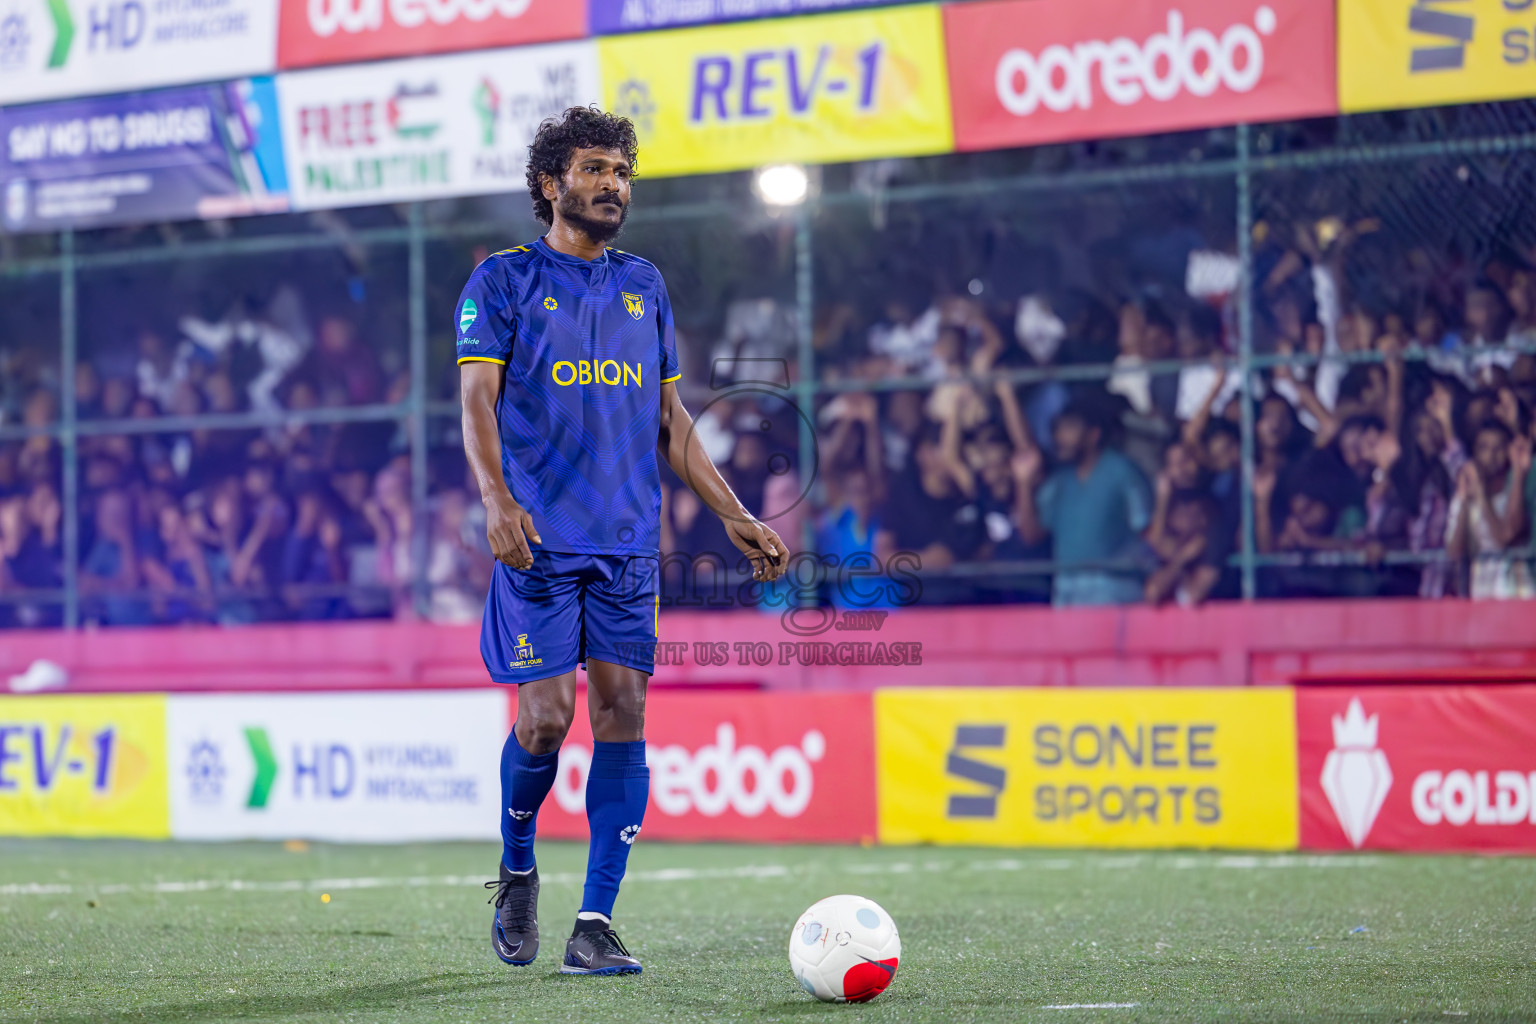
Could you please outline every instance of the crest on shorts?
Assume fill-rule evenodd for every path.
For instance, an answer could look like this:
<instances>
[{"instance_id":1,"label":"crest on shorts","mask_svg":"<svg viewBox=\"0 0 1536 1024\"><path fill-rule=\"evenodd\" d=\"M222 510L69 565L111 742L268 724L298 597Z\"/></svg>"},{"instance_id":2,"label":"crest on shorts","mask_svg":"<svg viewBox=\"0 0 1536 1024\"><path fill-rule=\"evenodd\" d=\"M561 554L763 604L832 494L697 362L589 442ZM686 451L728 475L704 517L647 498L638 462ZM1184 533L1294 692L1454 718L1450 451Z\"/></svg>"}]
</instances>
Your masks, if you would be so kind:
<instances>
[{"instance_id":1,"label":"crest on shorts","mask_svg":"<svg viewBox=\"0 0 1536 1024\"><path fill-rule=\"evenodd\" d=\"M644 297L635 293L621 292L627 310L634 320L640 320L645 314Z\"/></svg>"}]
</instances>

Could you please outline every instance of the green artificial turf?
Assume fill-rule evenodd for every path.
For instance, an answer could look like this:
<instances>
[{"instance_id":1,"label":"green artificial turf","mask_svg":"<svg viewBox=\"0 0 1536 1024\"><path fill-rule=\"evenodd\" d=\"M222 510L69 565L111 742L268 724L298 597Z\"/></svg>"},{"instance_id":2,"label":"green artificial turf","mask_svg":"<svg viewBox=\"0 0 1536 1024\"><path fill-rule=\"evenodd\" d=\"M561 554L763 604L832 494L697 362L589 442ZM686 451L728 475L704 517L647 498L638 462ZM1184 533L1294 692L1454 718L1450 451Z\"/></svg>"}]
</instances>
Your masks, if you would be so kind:
<instances>
[{"instance_id":1,"label":"green artificial turf","mask_svg":"<svg viewBox=\"0 0 1536 1024\"><path fill-rule=\"evenodd\" d=\"M949 848L828 848L637 844L618 907L617 928L646 971L632 978L561 978L555 973L579 898L583 846L541 845L543 952L531 968L503 967L488 947L490 911L476 880L491 877L496 848L476 843L383 847L0 840L0 1020L51 1022L252 1020L462 1022L767 1020L1052 1021L1376 1020L1445 1022L1536 1019L1536 860L1506 858L1016 852ZM786 967L787 932L801 910L820 897L850 890L877 900L893 914L904 940L901 968L889 992L865 1007L820 1005L801 992ZM1055 1004L1136 1003L1118 1009L1048 1009Z\"/></svg>"}]
</instances>

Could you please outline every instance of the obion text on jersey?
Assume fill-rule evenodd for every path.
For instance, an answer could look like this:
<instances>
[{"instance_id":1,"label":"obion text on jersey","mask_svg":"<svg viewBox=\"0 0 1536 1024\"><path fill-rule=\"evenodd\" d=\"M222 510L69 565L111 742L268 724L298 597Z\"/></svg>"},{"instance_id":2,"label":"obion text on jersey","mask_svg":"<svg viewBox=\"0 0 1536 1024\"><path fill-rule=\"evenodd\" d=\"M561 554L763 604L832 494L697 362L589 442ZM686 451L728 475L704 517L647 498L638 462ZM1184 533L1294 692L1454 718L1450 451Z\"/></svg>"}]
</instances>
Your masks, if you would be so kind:
<instances>
[{"instance_id":1,"label":"obion text on jersey","mask_svg":"<svg viewBox=\"0 0 1536 1024\"><path fill-rule=\"evenodd\" d=\"M575 361L556 361L551 368L551 378L557 386L604 384L611 386L642 387L641 364L621 363L615 360L582 360Z\"/></svg>"}]
</instances>

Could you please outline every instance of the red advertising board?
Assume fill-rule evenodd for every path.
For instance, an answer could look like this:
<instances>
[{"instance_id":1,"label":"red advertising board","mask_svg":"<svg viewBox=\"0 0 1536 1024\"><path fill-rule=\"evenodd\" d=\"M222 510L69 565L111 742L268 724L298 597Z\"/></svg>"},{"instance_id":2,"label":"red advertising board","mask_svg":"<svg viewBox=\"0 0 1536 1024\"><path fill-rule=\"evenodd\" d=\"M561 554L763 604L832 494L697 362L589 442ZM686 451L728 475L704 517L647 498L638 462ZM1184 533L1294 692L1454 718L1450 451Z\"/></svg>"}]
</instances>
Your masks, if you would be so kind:
<instances>
[{"instance_id":1,"label":"red advertising board","mask_svg":"<svg viewBox=\"0 0 1536 1024\"><path fill-rule=\"evenodd\" d=\"M943 7L956 147L961 150L978 150L1120 135L1138 135L1216 125L1336 114L1334 0L1269 0L1248 4L1217 0L998 0Z\"/></svg>"},{"instance_id":2,"label":"red advertising board","mask_svg":"<svg viewBox=\"0 0 1536 1024\"><path fill-rule=\"evenodd\" d=\"M569 0L281 0L277 62L282 69L384 58L499 47L584 37L587 27L587 4Z\"/></svg>"},{"instance_id":3,"label":"red advertising board","mask_svg":"<svg viewBox=\"0 0 1536 1024\"><path fill-rule=\"evenodd\" d=\"M1296 696L1300 784L1300 846L1311 849L1347 849L1536 851L1536 686L1298 687Z\"/></svg>"},{"instance_id":4,"label":"red advertising board","mask_svg":"<svg viewBox=\"0 0 1536 1024\"><path fill-rule=\"evenodd\" d=\"M871 697L866 694L801 695L748 693L703 694L658 692L646 704L647 759L651 772L651 794L643 829L646 839L829 842L872 841L876 835L875 761ZM584 794L593 743L584 700L579 698L575 721L561 750L558 779L539 813L539 836L584 839L588 836Z\"/></svg>"}]
</instances>

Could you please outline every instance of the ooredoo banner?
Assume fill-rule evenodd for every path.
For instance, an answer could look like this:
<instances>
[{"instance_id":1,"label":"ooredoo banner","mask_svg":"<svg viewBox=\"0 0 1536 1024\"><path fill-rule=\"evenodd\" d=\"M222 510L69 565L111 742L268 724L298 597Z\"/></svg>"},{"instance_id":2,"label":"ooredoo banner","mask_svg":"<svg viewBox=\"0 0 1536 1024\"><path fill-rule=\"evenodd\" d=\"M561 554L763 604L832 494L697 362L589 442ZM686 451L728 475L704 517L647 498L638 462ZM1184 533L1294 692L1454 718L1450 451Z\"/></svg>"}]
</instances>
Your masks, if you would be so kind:
<instances>
[{"instance_id":1,"label":"ooredoo banner","mask_svg":"<svg viewBox=\"0 0 1536 1024\"><path fill-rule=\"evenodd\" d=\"M311 695L175 695L168 698L166 737L172 836L179 839L292 838L386 842L433 839L495 839L500 801L499 763L507 726L505 697L496 690L389 692Z\"/></svg>"},{"instance_id":2,"label":"ooredoo banner","mask_svg":"<svg viewBox=\"0 0 1536 1024\"><path fill-rule=\"evenodd\" d=\"M647 762L651 772L651 797L643 828L646 839L823 842L872 841L876 834L873 736L869 695L697 694L668 692L653 695L646 707ZM541 837L586 839L585 787L592 754L591 729L579 700L576 720L561 751L556 782L538 817Z\"/></svg>"},{"instance_id":3,"label":"ooredoo banner","mask_svg":"<svg viewBox=\"0 0 1536 1024\"><path fill-rule=\"evenodd\" d=\"M1339 89L1343 109L1348 112L1498 100L1531 96L1536 62L1536 7L1528 0L1465 0L1407 3L1397 0L1341 0L1339 7Z\"/></svg>"},{"instance_id":4,"label":"ooredoo banner","mask_svg":"<svg viewBox=\"0 0 1536 1024\"><path fill-rule=\"evenodd\" d=\"M575 0L283 0L278 48L279 66L289 68L413 55L441 53L580 38L587 34L586 4Z\"/></svg>"},{"instance_id":5,"label":"ooredoo banner","mask_svg":"<svg viewBox=\"0 0 1536 1024\"><path fill-rule=\"evenodd\" d=\"M165 838L169 833L165 754L166 698L161 695L75 697L68 696L0 697L0 835Z\"/></svg>"},{"instance_id":6,"label":"ooredoo banner","mask_svg":"<svg viewBox=\"0 0 1536 1024\"><path fill-rule=\"evenodd\" d=\"M1119 135L1136 135L1234 123L1318 116L1338 112L1334 73L1335 25L1333 0L1264 0L1252 3L1204 0L1000 0L944 6L944 22L957 150L977 150Z\"/></svg>"},{"instance_id":7,"label":"ooredoo banner","mask_svg":"<svg viewBox=\"0 0 1536 1024\"><path fill-rule=\"evenodd\" d=\"M0 109L0 187L4 194L3 226L17 232L279 212L289 207L273 80L266 78Z\"/></svg>"},{"instance_id":8,"label":"ooredoo banner","mask_svg":"<svg viewBox=\"0 0 1536 1024\"><path fill-rule=\"evenodd\" d=\"M1310 849L1479 850L1536 851L1536 686L1491 686L1301 687L1296 695L1301 846Z\"/></svg>"},{"instance_id":9,"label":"ooredoo banner","mask_svg":"<svg viewBox=\"0 0 1536 1024\"><path fill-rule=\"evenodd\" d=\"M594 43L587 41L286 73L277 78L290 190L296 207L304 209L403 201L524 189L527 147L542 120L572 105L595 102L600 92Z\"/></svg>"},{"instance_id":10,"label":"ooredoo banner","mask_svg":"<svg viewBox=\"0 0 1536 1024\"><path fill-rule=\"evenodd\" d=\"M268 73L275 69L278 0L0 0L0 106L38 100L228 79Z\"/></svg>"},{"instance_id":11,"label":"ooredoo banner","mask_svg":"<svg viewBox=\"0 0 1536 1024\"><path fill-rule=\"evenodd\" d=\"M824 162L947 152L952 140L939 11L933 4L626 36L610 36L599 40L606 108L632 118L639 133L641 174L668 175L743 169L783 161Z\"/></svg>"},{"instance_id":12,"label":"ooredoo banner","mask_svg":"<svg viewBox=\"0 0 1536 1024\"><path fill-rule=\"evenodd\" d=\"M1027 846L1294 848L1297 836L1295 766L1292 694L1289 689L1010 689L936 688L881 690L875 696L880 840L892 843L929 842Z\"/></svg>"}]
</instances>

